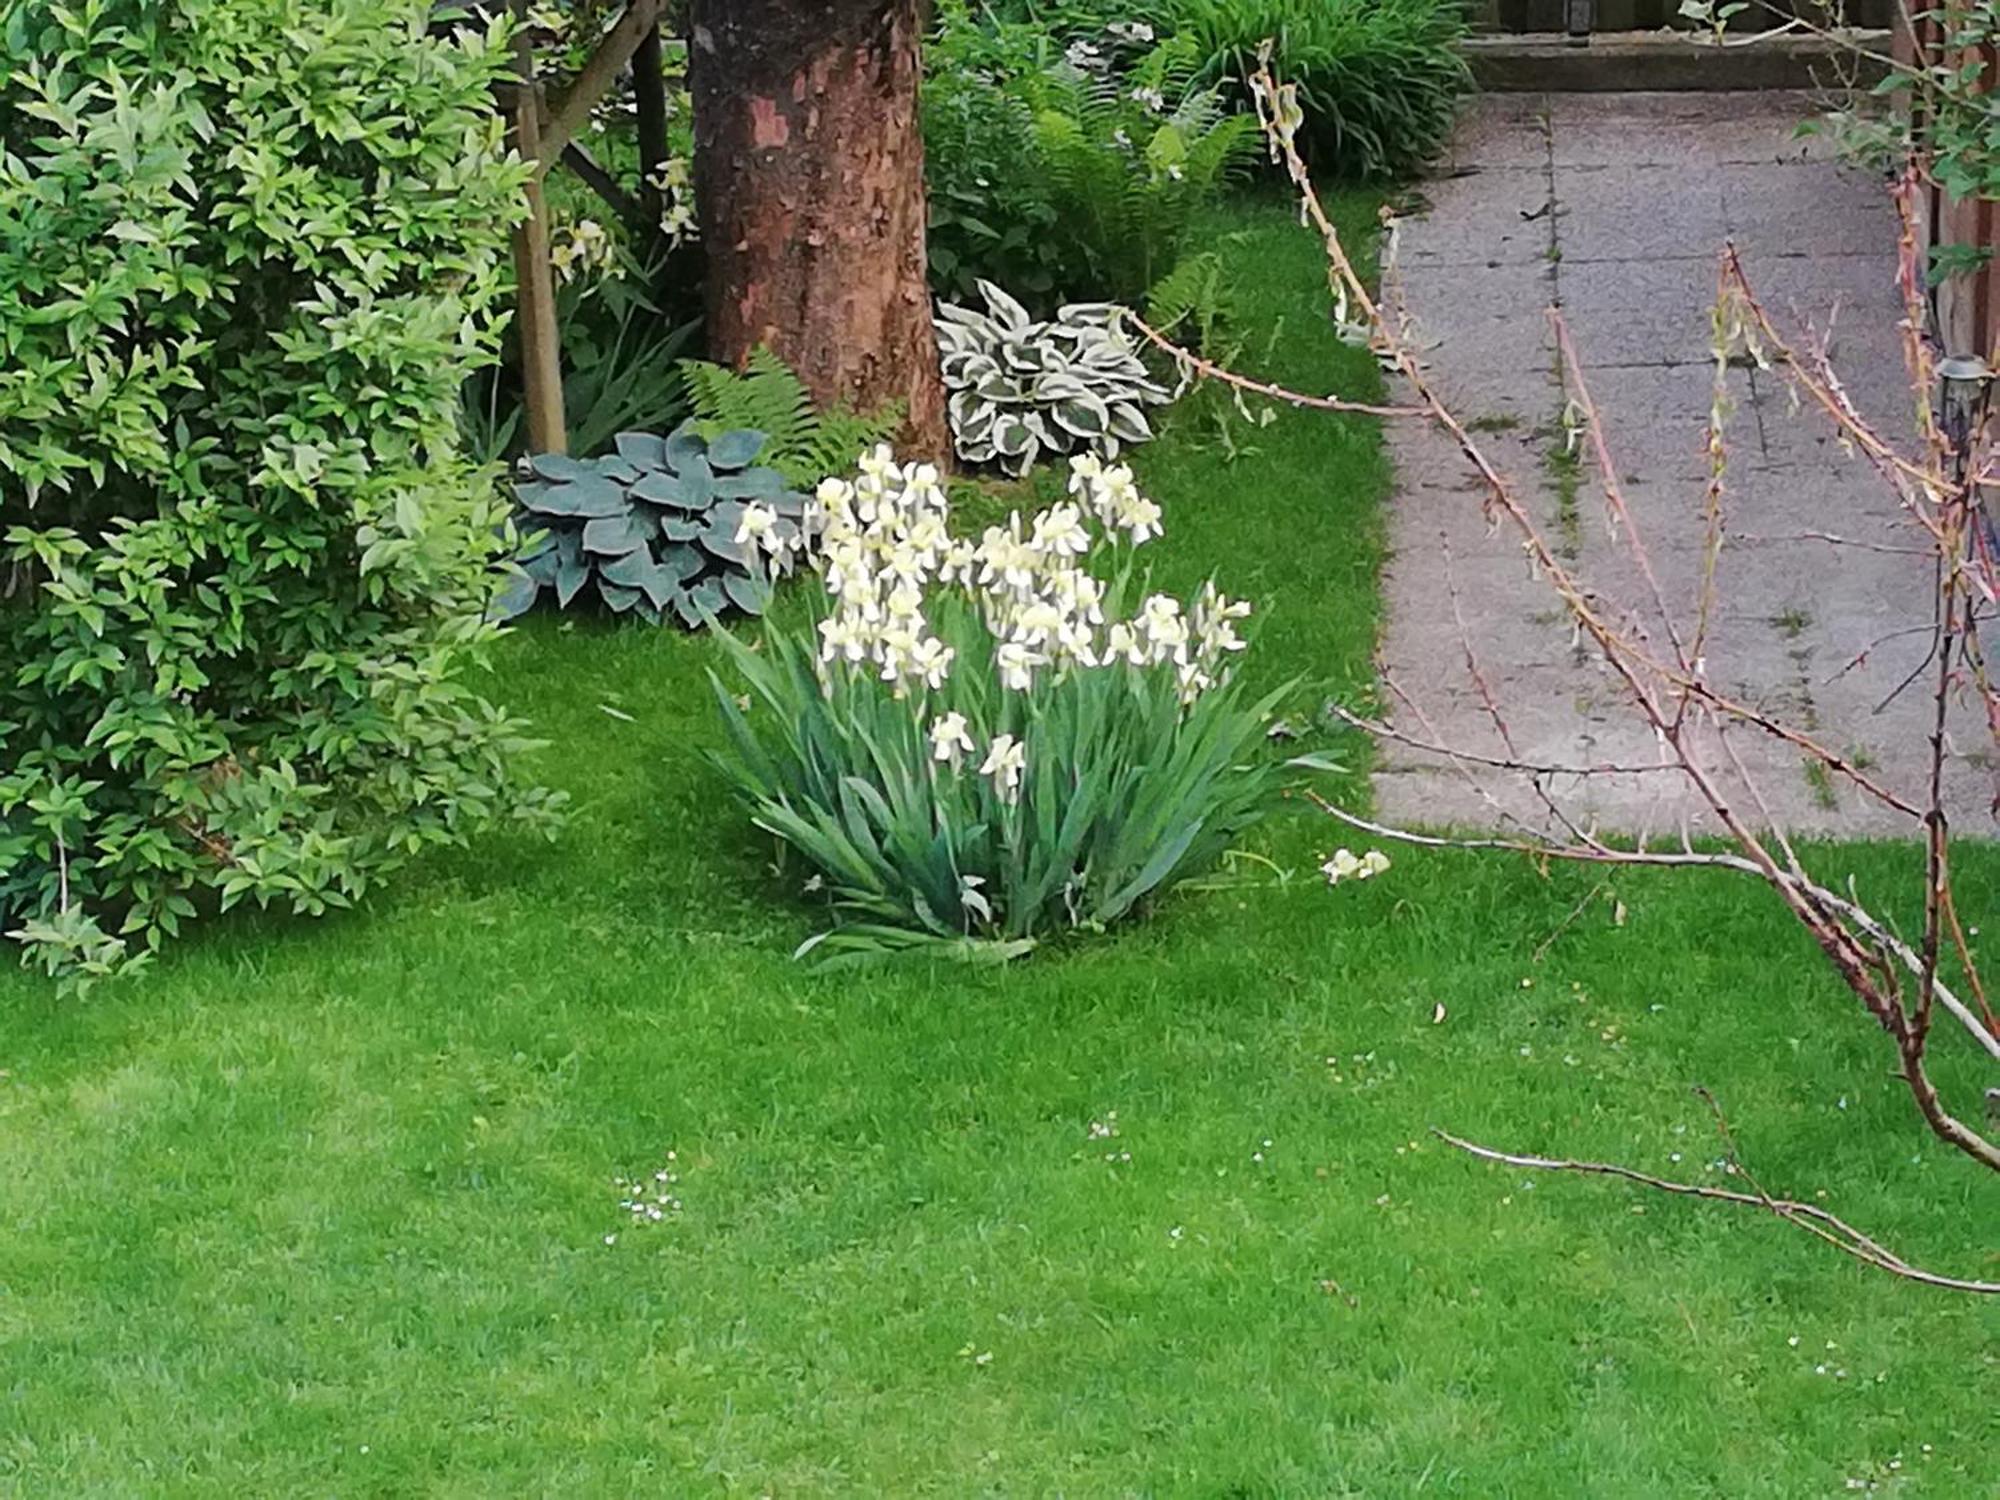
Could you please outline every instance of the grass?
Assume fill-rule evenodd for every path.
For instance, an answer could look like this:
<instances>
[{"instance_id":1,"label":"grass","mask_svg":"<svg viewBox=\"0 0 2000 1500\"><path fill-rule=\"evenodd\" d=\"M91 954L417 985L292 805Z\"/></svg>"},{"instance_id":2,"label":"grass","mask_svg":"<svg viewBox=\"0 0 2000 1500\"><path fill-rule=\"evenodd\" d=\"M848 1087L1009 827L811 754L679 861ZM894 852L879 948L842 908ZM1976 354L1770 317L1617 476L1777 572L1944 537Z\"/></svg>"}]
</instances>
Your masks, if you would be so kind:
<instances>
[{"instance_id":1,"label":"grass","mask_svg":"<svg viewBox=\"0 0 2000 1500\"><path fill-rule=\"evenodd\" d=\"M1404 852L1381 880L1329 891L1311 872L1335 833L1297 810L1265 824L1231 878L1173 900L1146 925L993 972L907 967L815 976L786 957L817 920L726 806L698 753L718 739L699 681L713 649L673 633L540 622L507 644L497 685L552 734L542 773L576 797L574 824L553 847L500 837L427 865L357 914L316 924L233 918L192 939L146 981L65 1001L23 975L0 978L0 1495L1161 1495L1819 1495L1860 1479L1927 1496L1991 1494L1996 1346L1991 1310L1872 1274L1780 1224L1604 1184L1488 1168L1437 1145L1427 1126L1701 1178L1719 1152L1689 1083L1714 1087L1767 1183L1829 1200L1909 1256L1993 1276L1994 1188L1917 1129L1879 1045L1808 945L1759 891L1715 878L1645 878ZM1252 670L1312 676L1312 697L1367 681L1386 474L1374 433L1357 422L1284 414L1238 463L1177 425L1138 459L1168 518L1165 571L1268 602ZM1280 205L1244 206L1243 298L1275 336L1265 372L1316 389L1367 387L1368 359L1329 338L1315 247ZM681 1211L634 1228L611 1179L662 1169L671 1149ZM1909 850L1858 846L1842 856L1869 893L1915 879ZM1993 911L2000 861L1966 851L1965 908ZM1947 1042L1943 1080L1965 1098L1973 1071Z\"/></svg>"}]
</instances>

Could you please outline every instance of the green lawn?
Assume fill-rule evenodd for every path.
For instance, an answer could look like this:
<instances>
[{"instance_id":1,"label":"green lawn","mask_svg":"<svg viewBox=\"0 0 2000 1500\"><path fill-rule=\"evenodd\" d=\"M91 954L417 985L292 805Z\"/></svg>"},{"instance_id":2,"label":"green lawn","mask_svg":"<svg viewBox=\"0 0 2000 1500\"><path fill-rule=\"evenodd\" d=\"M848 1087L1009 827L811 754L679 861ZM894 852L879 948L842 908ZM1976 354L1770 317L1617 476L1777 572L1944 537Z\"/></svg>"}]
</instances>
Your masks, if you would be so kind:
<instances>
[{"instance_id":1,"label":"green lawn","mask_svg":"<svg viewBox=\"0 0 2000 1500\"><path fill-rule=\"evenodd\" d=\"M1228 882L1177 897L1142 927L991 971L913 965L815 976L787 957L817 921L725 802L699 753L718 739L702 680L713 648L671 632L539 621L505 645L495 687L550 735L540 772L576 800L558 844L499 836L405 876L360 913L313 924L244 916L196 935L146 980L64 1000L24 975L0 977L0 1489L23 1496L820 1496L1828 1495L1859 1479L1926 1496L1992 1495L2000 1437L2000 1323L1991 1307L1890 1280L1771 1220L1573 1178L1530 1179L1442 1149L1427 1127L1701 1177L1719 1150L1689 1083L1714 1087L1768 1184L1829 1201L1911 1257L1966 1274L1996 1275L1997 1189L1924 1135L1855 1007L1769 897L1745 883L1623 874L1600 891L1598 873L1403 851L1381 880L1331 891L1312 874L1336 830L1299 810L1264 824ZM1309 677L1303 708L1367 680L1387 471L1369 425L1287 414L1232 464L1186 414L1137 463L1169 519L1159 563L1181 588L1208 572L1265 607L1252 672ZM1369 359L1332 341L1315 245L1280 204L1235 211L1259 368L1315 388L1369 386ZM673 1166L680 1211L635 1227L613 1179ZM1860 847L1844 857L1871 894L1911 884L1909 852ZM1965 906L1993 913L2000 859L1967 851ZM1966 1098L1972 1059L1947 1036L1938 1071ZM1373 204L1340 202L1357 231Z\"/></svg>"}]
</instances>

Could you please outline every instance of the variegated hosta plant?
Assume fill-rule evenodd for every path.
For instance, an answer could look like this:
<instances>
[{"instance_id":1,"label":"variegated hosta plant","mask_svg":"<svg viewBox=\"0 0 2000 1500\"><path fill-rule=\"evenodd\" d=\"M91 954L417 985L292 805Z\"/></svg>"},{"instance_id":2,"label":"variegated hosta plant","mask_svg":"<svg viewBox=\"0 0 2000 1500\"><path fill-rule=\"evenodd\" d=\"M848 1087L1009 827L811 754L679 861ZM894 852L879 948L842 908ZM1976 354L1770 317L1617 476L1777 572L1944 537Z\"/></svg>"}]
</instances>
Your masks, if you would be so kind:
<instances>
[{"instance_id":1,"label":"variegated hosta plant","mask_svg":"<svg viewBox=\"0 0 2000 1500\"><path fill-rule=\"evenodd\" d=\"M1085 450L1106 458L1116 457L1121 445L1148 441L1153 435L1143 408L1172 401L1177 392L1153 379L1121 322L1125 310L1111 303L1062 306L1052 320L1036 321L1019 302L989 281L977 283L987 311L940 303L936 321L955 449L960 458L975 464L994 463L1018 477L1040 458Z\"/></svg>"},{"instance_id":2,"label":"variegated hosta plant","mask_svg":"<svg viewBox=\"0 0 2000 1500\"><path fill-rule=\"evenodd\" d=\"M884 447L862 459L857 479L825 481L813 501L821 590L810 619L768 625L759 647L717 632L750 692L714 683L731 748L715 759L760 826L802 856L842 920L805 947L842 955L922 946L967 957L1010 958L1052 931L1106 928L1217 858L1263 807L1276 769L1258 752L1276 695L1248 703L1229 672L1249 608L1205 586L1192 602L1146 591L1136 552L1160 530L1160 509L1138 492L1129 470L1083 454L1071 459L1070 499L967 540L953 538L947 495L930 465L899 466Z\"/></svg>"}]
</instances>

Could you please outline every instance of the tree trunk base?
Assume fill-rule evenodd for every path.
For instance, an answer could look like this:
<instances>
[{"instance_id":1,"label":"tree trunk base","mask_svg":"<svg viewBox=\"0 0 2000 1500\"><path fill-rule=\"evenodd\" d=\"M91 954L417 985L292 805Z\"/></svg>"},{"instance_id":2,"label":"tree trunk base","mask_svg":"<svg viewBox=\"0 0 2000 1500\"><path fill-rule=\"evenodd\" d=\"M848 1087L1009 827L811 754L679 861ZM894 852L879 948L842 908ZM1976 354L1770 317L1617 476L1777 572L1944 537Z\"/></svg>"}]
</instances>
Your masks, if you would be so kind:
<instances>
[{"instance_id":1,"label":"tree trunk base","mask_svg":"<svg viewBox=\"0 0 2000 1500\"><path fill-rule=\"evenodd\" d=\"M927 277L922 143L918 107L923 0L696 0L690 31L690 78L695 111L697 208L708 257L707 334L712 358L740 366L760 344L786 360L822 406L844 404L863 413L897 401L905 412L900 444L906 455L944 459L950 449Z\"/></svg>"}]
</instances>

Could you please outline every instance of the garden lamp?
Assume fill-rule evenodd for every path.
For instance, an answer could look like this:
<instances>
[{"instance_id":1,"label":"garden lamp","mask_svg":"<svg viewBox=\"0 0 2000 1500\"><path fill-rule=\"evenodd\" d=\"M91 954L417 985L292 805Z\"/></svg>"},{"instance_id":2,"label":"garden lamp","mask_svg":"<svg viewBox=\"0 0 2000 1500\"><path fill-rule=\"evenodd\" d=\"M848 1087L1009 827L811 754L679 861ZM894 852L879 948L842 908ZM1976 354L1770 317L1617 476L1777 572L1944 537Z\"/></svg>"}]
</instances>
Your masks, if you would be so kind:
<instances>
[{"instance_id":1,"label":"garden lamp","mask_svg":"<svg viewBox=\"0 0 2000 1500\"><path fill-rule=\"evenodd\" d=\"M1987 405L1995 372L1979 357L1968 355L1951 355L1937 364L1939 420L1956 453L1963 459L1970 438Z\"/></svg>"}]
</instances>

